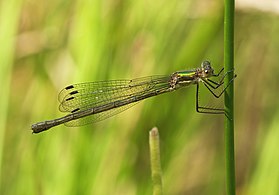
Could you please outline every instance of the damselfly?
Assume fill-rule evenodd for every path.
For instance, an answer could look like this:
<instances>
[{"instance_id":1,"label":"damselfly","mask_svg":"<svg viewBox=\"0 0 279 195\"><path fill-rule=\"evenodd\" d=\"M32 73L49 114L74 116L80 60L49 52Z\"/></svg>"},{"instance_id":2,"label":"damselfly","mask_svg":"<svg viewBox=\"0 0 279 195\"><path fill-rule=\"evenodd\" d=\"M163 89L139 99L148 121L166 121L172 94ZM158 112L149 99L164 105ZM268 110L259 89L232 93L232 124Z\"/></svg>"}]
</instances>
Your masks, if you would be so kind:
<instances>
[{"instance_id":1,"label":"damselfly","mask_svg":"<svg viewBox=\"0 0 279 195\"><path fill-rule=\"evenodd\" d=\"M224 69L221 69L218 74L215 74L213 69L211 66L209 61L204 61L201 65L201 67L193 70L178 71L166 76L152 76L129 80L115 80L83 83L71 85L64 88L59 94L58 98L60 102L59 110L63 112L70 112L70 114L60 118L36 123L31 126L33 133L38 133L49 129L60 124L64 124L71 127L83 125L100 121L117 114L131 107L140 101L147 98L174 91L181 88L191 85L196 85L196 111L200 113L219 114L227 114L223 108L213 108L201 106L199 104L199 84L201 83L217 98L221 97L226 89L233 81L236 75L232 78L227 86L223 86L225 77L230 73L234 71L232 70L220 76ZM220 81L216 81L209 79L213 77L219 77ZM218 94L215 90L222 86L224 87Z\"/></svg>"}]
</instances>

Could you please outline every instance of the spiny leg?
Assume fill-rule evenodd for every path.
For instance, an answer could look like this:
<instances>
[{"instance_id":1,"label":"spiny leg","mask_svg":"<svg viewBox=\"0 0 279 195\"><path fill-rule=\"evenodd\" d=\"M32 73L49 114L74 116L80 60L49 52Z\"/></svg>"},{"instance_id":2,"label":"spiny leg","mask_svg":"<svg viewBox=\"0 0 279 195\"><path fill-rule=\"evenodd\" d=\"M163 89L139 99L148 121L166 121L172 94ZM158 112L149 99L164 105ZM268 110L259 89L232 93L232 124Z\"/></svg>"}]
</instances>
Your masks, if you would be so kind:
<instances>
[{"instance_id":1,"label":"spiny leg","mask_svg":"<svg viewBox=\"0 0 279 195\"><path fill-rule=\"evenodd\" d=\"M219 72L218 74L214 74L211 76L218 77L224 70L224 68L222 68Z\"/></svg>"},{"instance_id":2,"label":"spiny leg","mask_svg":"<svg viewBox=\"0 0 279 195\"><path fill-rule=\"evenodd\" d=\"M196 95L196 111L200 113L217 114L225 114L227 118L229 118L225 110L226 109L219 108L215 108L200 106L199 103L199 83L197 84ZM226 87L219 93L221 94L216 94L213 90L217 89L219 87L224 84L223 80L219 83L214 83L214 81L211 83L207 81L209 80L203 79L204 82L203 83L206 87L216 98L220 98L221 96L236 77L236 75L234 75L234 76L230 81ZM212 83L217 85L216 86L212 85Z\"/></svg>"},{"instance_id":3,"label":"spiny leg","mask_svg":"<svg viewBox=\"0 0 279 195\"><path fill-rule=\"evenodd\" d=\"M229 81L228 85L224 87L224 89L219 93L221 94L216 94L213 90L217 89L218 88L225 83L223 81L220 85L214 86L209 82L208 81L207 79L202 79L203 83L206 87L211 93L212 94L217 98L220 98L222 94L223 94L228 87L233 81L236 77L236 75L234 75L234 77Z\"/></svg>"},{"instance_id":4,"label":"spiny leg","mask_svg":"<svg viewBox=\"0 0 279 195\"><path fill-rule=\"evenodd\" d=\"M201 106L199 104L199 83L197 84L196 93L196 111L199 113L217 114L225 114L227 117L227 115L224 109L220 108L213 108Z\"/></svg>"},{"instance_id":5,"label":"spiny leg","mask_svg":"<svg viewBox=\"0 0 279 195\"><path fill-rule=\"evenodd\" d=\"M221 86L224 82L224 78L229 74L227 73L233 72L233 70L229 70L231 71L226 72L219 81L219 82L214 81L208 78L209 79L203 79L208 81L212 84L211 85L209 84L212 88L216 89ZM218 77L224 68L216 75L211 75L214 77ZM237 75L234 75L234 79L236 76Z\"/></svg>"}]
</instances>

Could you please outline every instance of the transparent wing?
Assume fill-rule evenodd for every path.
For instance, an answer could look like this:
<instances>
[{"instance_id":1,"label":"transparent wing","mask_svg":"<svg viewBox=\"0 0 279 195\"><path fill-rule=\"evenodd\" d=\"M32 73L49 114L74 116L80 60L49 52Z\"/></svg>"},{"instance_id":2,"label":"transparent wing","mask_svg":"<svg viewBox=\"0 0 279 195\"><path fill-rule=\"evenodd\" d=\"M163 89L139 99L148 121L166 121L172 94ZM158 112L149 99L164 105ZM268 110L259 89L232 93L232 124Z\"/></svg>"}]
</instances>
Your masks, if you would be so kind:
<instances>
[{"instance_id":1,"label":"transparent wing","mask_svg":"<svg viewBox=\"0 0 279 195\"><path fill-rule=\"evenodd\" d=\"M99 113L74 120L68 122L63 124L69 127L75 127L80 126L97 122L104 120L108 118L124 111L135 105L140 102L136 102L110 110Z\"/></svg>"},{"instance_id":2,"label":"transparent wing","mask_svg":"<svg viewBox=\"0 0 279 195\"><path fill-rule=\"evenodd\" d=\"M117 80L94 82L76 84L68 86L61 91L58 98L60 102L59 110L63 112L69 112L74 113L78 111L88 109L107 104L112 102L119 101L132 97L139 97L144 95L149 94L157 90L164 90L169 88L169 84L170 76L152 76L129 80ZM132 102L132 103L106 111L71 121L64 124L67 126L78 126L100 121L110 117L119 113L133 106L139 102Z\"/></svg>"}]
</instances>

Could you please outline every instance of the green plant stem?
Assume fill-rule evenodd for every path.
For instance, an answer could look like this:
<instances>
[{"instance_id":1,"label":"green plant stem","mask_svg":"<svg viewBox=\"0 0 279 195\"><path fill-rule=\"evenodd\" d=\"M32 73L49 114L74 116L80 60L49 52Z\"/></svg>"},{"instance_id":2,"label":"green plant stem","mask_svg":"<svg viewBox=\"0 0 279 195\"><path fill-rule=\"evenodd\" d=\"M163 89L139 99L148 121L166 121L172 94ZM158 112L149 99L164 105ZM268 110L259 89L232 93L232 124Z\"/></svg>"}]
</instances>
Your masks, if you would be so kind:
<instances>
[{"instance_id":1,"label":"green plant stem","mask_svg":"<svg viewBox=\"0 0 279 195\"><path fill-rule=\"evenodd\" d=\"M162 173L160 159L160 152L159 137L159 133L157 128L155 126L149 133L149 137L150 153L151 165L151 169L153 185L153 195L161 195L163 194L162 189Z\"/></svg>"},{"instance_id":2,"label":"green plant stem","mask_svg":"<svg viewBox=\"0 0 279 195\"><path fill-rule=\"evenodd\" d=\"M1 87L0 106L1 110L0 119L0 130L1 128L0 137L0 175L2 175L2 165L3 153L4 141L6 130L6 122L8 114L9 99L10 89L10 85L12 70L13 60L15 51L17 30L18 30L18 24L20 20L21 7L22 1L20 0L12 0L10 1L1 1L0 4L0 41L1 45L0 50L0 77ZM1 176L0 179L1 181Z\"/></svg>"},{"instance_id":3,"label":"green plant stem","mask_svg":"<svg viewBox=\"0 0 279 195\"><path fill-rule=\"evenodd\" d=\"M225 120L225 139L226 171L226 190L228 195L235 195L235 170L234 147L234 90L234 84L232 83L227 89L225 95L225 109L228 116ZM230 71L234 69L234 12L235 4L234 0L224 0L224 68L225 72ZM234 72L232 72L227 76L225 81L225 85L228 85L230 80L234 78Z\"/></svg>"}]
</instances>

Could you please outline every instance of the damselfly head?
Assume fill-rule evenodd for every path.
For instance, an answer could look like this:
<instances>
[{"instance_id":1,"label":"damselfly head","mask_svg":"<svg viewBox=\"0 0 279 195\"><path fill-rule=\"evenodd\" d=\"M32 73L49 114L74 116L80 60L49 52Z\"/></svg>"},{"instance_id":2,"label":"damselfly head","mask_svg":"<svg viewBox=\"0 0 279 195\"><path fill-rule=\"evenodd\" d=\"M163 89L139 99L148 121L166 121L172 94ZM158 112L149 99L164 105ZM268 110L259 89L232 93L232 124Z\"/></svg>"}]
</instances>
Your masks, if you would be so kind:
<instances>
[{"instance_id":1,"label":"damselfly head","mask_svg":"<svg viewBox=\"0 0 279 195\"><path fill-rule=\"evenodd\" d=\"M203 61L201 65L201 76L204 77L209 77L214 74L214 70L211 66L210 62L208 61Z\"/></svg>"}]
</instances>

